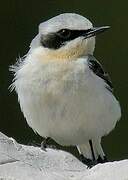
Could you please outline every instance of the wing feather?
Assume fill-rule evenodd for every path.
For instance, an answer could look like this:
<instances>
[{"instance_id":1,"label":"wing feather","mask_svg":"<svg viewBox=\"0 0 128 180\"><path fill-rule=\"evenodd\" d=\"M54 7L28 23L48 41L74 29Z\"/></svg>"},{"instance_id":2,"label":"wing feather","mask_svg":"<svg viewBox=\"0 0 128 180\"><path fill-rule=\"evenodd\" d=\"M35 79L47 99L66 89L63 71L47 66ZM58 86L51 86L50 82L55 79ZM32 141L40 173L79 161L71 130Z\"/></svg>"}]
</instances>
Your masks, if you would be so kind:
<instances>
[{"instance_id":1,"label":"wing feather","mask_svg":"<svg viewBox=\"0 0 128 180\"><path fill-rule=\"evenodd\" d=\"M109 89L112 93L113 91L113 86L110 78L108 73L104 71L104 70L101 64L97 61L95 57L91 55L89 55L88 58L88 63L89 67L93 72L94 73L101 78L106 82L107 86L106 85L107 89Z\"/></svg>"}]
</instances>

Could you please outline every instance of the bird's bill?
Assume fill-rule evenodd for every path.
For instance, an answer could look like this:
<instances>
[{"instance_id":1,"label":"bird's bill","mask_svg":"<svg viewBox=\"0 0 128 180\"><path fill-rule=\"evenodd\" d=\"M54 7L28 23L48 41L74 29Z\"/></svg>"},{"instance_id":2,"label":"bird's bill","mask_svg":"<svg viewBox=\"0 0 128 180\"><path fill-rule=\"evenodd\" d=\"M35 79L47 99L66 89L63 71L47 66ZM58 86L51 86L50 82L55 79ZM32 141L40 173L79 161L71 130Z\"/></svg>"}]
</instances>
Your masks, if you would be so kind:
<instances>
[{"instance_id":1,"label":"bird's bill","mask_svg":"<svg viewBox=\"0 0 128 180\"><path fill-rule=\"evenodd\" d=\"M90 28L90 32L89 30L86 34L85 32L84 38L85 36L85 39L95 36L98 34L99 34L109 29L111 27L109 26L103 26L101 27L95 27L91 29Z\"/></svg>"}]
</instances>

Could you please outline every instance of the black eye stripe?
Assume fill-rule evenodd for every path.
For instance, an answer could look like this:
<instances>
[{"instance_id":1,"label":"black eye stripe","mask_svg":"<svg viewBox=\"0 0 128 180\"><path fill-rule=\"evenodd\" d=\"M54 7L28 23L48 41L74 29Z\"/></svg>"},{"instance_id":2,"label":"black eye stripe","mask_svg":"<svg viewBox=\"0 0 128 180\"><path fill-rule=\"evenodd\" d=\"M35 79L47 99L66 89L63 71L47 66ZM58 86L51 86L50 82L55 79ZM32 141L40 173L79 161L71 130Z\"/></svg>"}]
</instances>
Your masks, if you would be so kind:
<instances>
[{"instance_id":1,"label":"black eye stripe","mask_svg":"<svg viewBox=\"0 0 128 180\"><path fill-rule=\"evenodd\" d=\"M64 36L62 36L62 32L64 32L65 35L65 32L66 32L66 34L68 34L68 36L67 36L67 40L72 40L80 36L84 35L91 31L91 29L87 29L87 30L70 30L70 29L62 29L57 32L57 35L61 36L62 38L64 38ZM64 32L64 31L66 31Z\"/></svg>"},{"instance_id":2,"label":"black eye stripe","mask_svg":"<svg viewBox=\"0 0 128 180\"><path fill-rule=\"evenodd\" d=\"M60 31L54 33L50 33L46 35L42 35L41 38L41 39L40 43L45 47L53 49L57 49L64 45L67 41L70 41L77 38L77 37L84 36L90 32L91 30L92 29L82 30L74 30L66 29L63 29L59 30Z\"/></svg>"}]
</instances>

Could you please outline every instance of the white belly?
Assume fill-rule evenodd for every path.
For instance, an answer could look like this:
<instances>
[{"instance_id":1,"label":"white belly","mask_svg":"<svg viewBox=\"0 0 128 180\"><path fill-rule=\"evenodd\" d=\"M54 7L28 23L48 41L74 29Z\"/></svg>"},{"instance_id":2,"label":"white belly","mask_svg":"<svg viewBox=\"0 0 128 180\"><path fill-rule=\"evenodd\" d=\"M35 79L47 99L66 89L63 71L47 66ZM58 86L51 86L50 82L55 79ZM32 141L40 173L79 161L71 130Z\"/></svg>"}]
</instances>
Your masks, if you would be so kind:
<instances>
[{"instance_id":1,"label":"white belly","mask_svg":"<svg viewBox=\"0 0 128 180\"><path fill-rule=\"evenodd\" d=\"M32 65L26 65L19 71L18 78L15 83L16 89L19 99L20 104L25 117L30 127L39 133L42 137L52 137L54 140L63 145L73 145L82 144L86 141L94 137L101 137L110 132L114 128L117 121L120 117L120 107L117 100L115 98L105 87L105 82L93 74L88 68L84 62L76 63L72 64L58 65L55 64L51 65L43 65L33 71L29 69Z\"/></svg>"}]
</instances>

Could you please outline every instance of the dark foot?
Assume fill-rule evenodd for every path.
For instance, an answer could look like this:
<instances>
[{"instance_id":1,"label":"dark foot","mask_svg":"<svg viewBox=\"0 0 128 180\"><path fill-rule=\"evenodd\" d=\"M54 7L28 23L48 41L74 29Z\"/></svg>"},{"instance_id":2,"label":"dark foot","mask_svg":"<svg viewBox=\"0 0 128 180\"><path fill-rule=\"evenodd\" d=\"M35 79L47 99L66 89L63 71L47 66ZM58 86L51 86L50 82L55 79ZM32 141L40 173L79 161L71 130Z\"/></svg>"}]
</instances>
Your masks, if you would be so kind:
<instances>
[{"instance_id":1,"label":"dark foot","mask_svg":"<svg viewBox=\"0 0 128 180\"><path fill-rule=\"evenodd\" d=\"M46 149L48 146L48 141L51 139L48 137L44 139L41 144L41 149L45 151L46 151Z\"/></svg>"},{"instance_id":2,"label":"dark foot","mask_svg":"<svg viewBox=\"0 0 128 180\"><path fill-rule=\"evenodd\" d=\"M49 148L56 149L56 146L54 145L49 145L48 143L51 138L49 137L48 137L44 139L41 144L41 149L45 151L46 151L46 148Z\"/></svg>"},{"instance_id":3,"label":"dark foot","mask_svg":"<svg viewBox=\"0 0 128 180\"><path fill-rule=\"evenodd\" d=\"M108 162L106 155L105 157L104 155L103 159L99 156L97 160L97 163L103 163Z\"/></svg>"},{"instance_id":4,"label":"dark foot","mask_svg":"<svg viewBox=\"0 0 128 180\"><path fill-rule=\"evenodd\" d=\"M81 154L80 157L81 162L85 164L85 166L86 164L88 168L91 168L97 164L97 161L94 161L90 159L86 158Z\"/></svg>"},{"instance_id":5,"label":"dark foot","mask_svg":"<svg viewBox=\"0 0 128 180\"><path fill-rule=\"evenodd\" d=\"M107 159L105 155L103 160L100 156L99 156L97 160L94 160L88 159L82 155L80 155L80 159L82 162L83 163L86 165L87 165L88 168L91 168L99 163L104 163L109 161Z\"/></svg>"}]
</instances>

